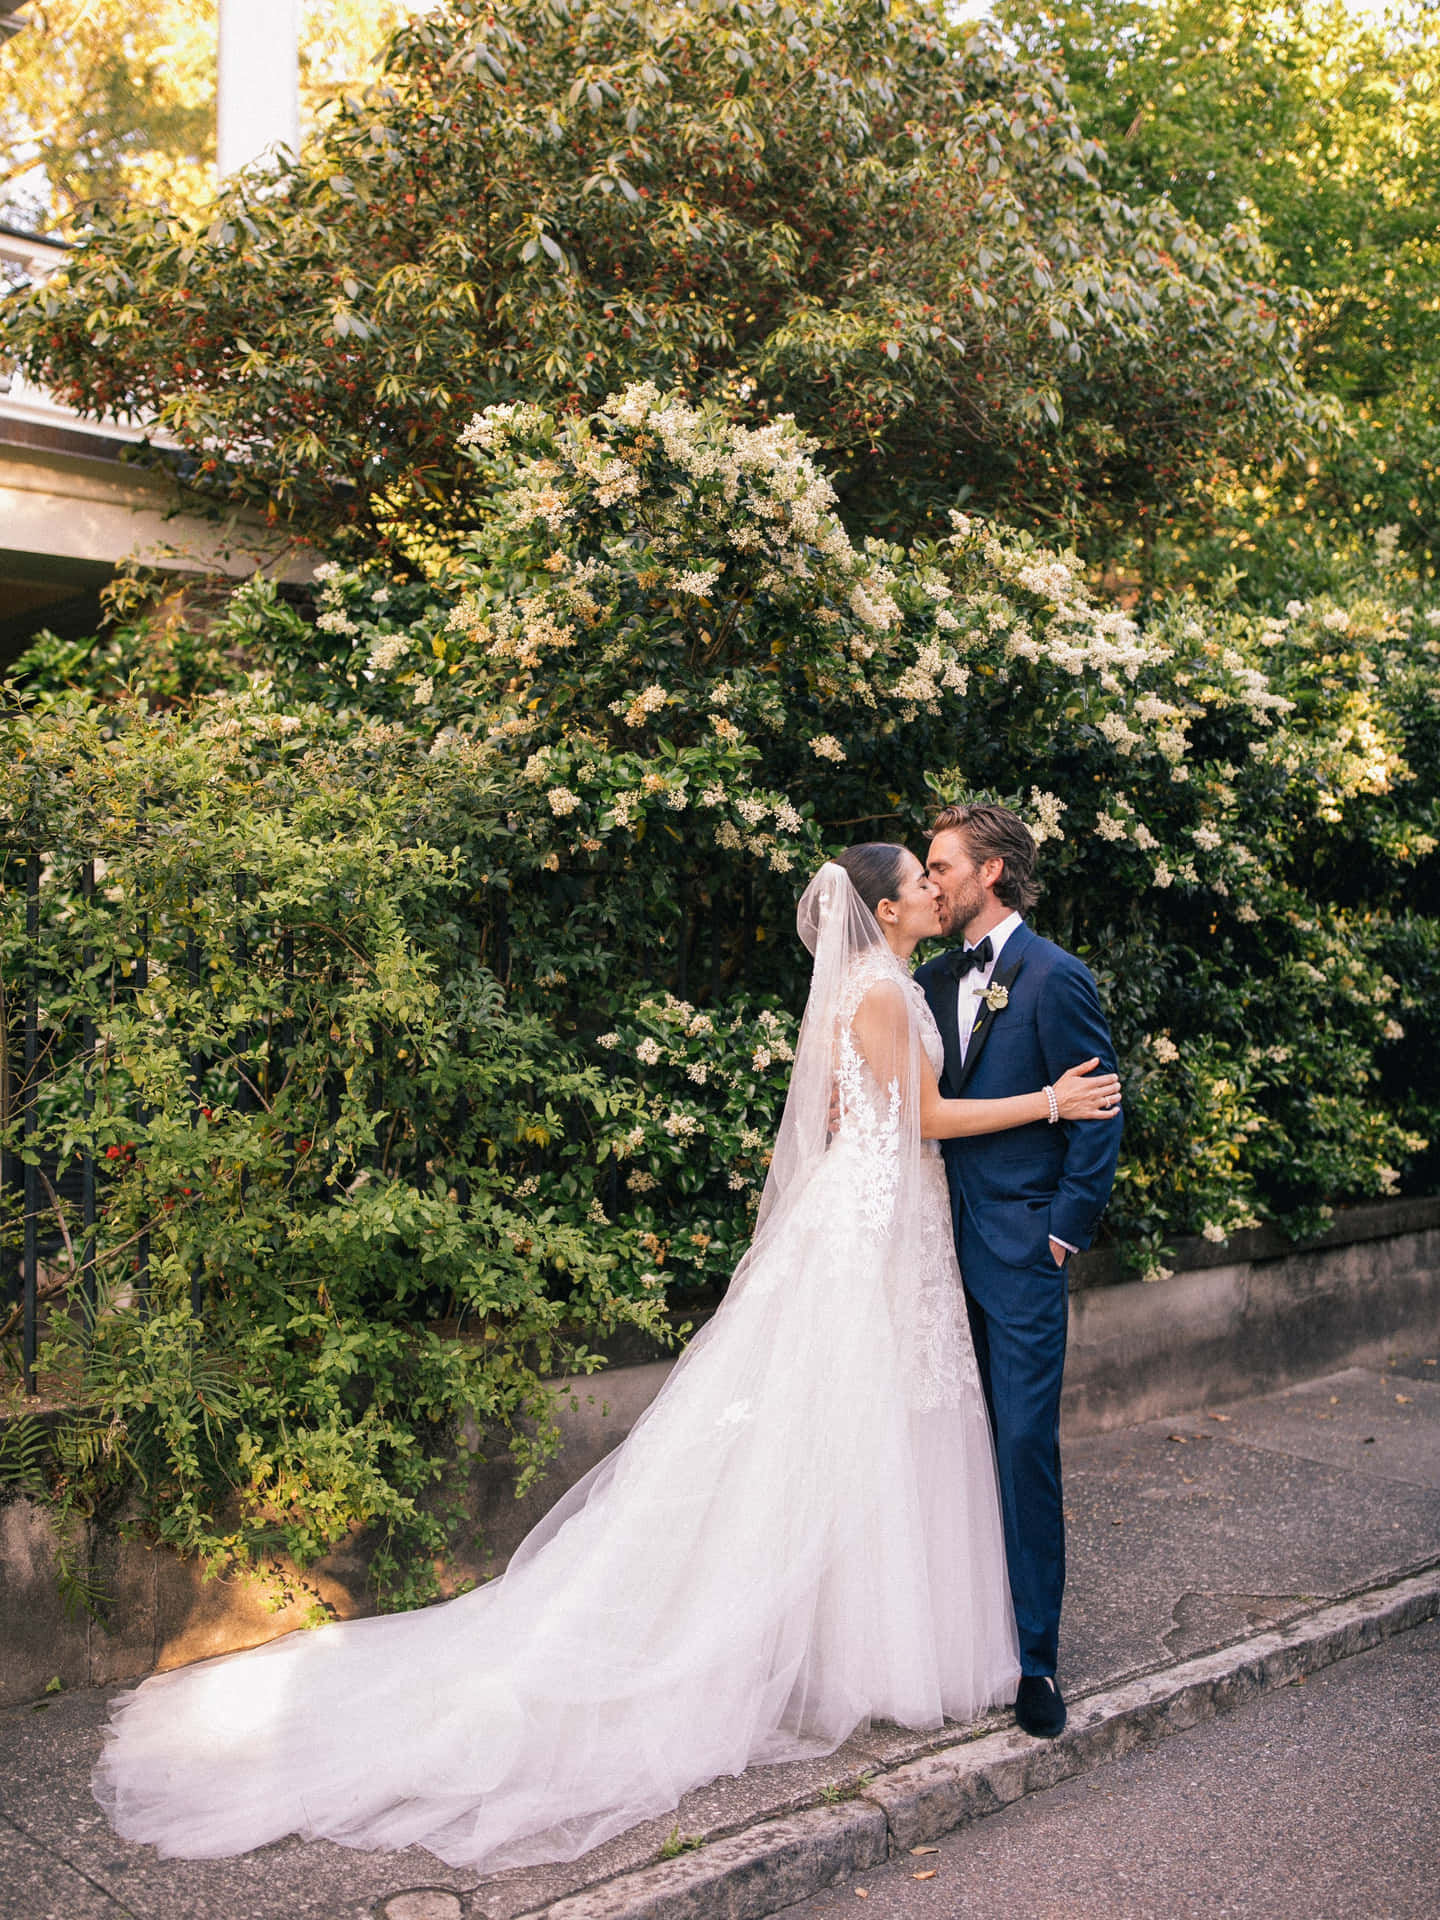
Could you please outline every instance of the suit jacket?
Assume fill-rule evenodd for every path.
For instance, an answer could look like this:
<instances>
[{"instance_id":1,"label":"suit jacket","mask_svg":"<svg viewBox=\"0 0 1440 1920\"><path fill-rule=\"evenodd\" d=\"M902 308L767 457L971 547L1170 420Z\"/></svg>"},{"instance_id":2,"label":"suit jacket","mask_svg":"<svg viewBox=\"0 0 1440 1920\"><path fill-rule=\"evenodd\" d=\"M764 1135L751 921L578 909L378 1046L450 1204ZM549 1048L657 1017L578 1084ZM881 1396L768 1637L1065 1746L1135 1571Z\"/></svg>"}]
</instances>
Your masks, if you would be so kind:
<instances>
[{"instance_id":1,"label":"suit jacket","mask_svg":"<svg viewBox=\"0 0 1440 1920\"><path fill-rule=\"evenodd\" d=\"M1008 988L1008 1004L996 1013L981 1001L963 1064L960 1054L953 952L929 961L915 973L938 1023L946 1055L939 1089L946 1098L994 1098L1036 1091L1085 1059L1098 1055L1104 1070L1115 1071L1114 1050L1093 977L1081 961L1023 924L1006 939L990 983ZM1023 1268L1051 1258L1047 1242L1053 1236L1077 1248L1089 1247L1113 1184L1123 1124L1119 1115L1112 1121L1044 1123L942 1142L956 1234L966 1217L993 1256L1008 1266Z\"/></svg>"}]
</instances>

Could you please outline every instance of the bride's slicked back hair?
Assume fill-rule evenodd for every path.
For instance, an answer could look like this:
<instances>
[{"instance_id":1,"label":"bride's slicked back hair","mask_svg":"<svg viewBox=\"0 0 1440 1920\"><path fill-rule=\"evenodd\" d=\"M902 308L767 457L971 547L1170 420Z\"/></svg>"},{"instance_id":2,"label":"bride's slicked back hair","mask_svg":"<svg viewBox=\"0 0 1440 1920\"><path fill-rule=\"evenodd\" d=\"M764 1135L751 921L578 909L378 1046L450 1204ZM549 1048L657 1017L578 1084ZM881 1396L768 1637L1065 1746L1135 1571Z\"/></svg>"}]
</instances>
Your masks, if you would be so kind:
<instances>
[{"instance_id":1,"label":"bride's slicked back hair","mask_svg":"<svg viewBox=\"0 0 1440 1920\"><path fill-rule=\"evenodd\" d=\"M859 843L833 856L833 861L847 873L856 892L867 908L874 913L881 900L897 898L903 879L905 847L898 843Z\"/></svg>"}]
</instances>

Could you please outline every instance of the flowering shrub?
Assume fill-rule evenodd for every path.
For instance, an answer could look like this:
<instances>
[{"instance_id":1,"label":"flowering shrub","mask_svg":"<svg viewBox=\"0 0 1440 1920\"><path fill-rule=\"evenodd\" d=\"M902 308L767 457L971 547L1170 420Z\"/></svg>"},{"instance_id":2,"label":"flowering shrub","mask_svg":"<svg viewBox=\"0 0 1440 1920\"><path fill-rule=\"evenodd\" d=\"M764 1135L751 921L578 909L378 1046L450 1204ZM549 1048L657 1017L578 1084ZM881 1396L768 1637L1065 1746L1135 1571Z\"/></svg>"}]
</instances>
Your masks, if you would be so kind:
<instances>
[{"instance_id":1,"label":"flowering shrub","mask_svg":"<svg viewBox=\"0 0 1440 1920\"><path fill-rule=\"evenodd\" d=\"M1402 1040L1428 1018L1440 780L1434 670L1440 626L1380 596L1262 616L1181 599L1142 627L1087 593L1077 562L958 514L948 539L907 551L847 538L812 451L788 423L737 426L642 384L588 418L557 422L536 407L493 409L467 436L493 490L493 513L475 540L468 581L421 665L402 657L371 695L400 707L420 691L439 752L482 753L511 785L511 882L537 904L537 978L578 1035L617 1028L649 983L732 1010L745 983L793 1010L803 994L803 960L788 924L798 880L834 845L869 835L918 838L932 802L987 791L1019 807L1045 847L1041 926L1086 955L1109 991L1131 1088L1128 1147L1110 1223L1131 1256L1155 1271L1166 1236L1275 1217L1308 1225L1339 1199L1393 1191L1432 1130L1433 1095L1404 1081ZM713 1229L735 1174L733 1127L689 1141L690 1185L670 1180L669 1208L701 1206L721 1280L732 1243ZM719 1064L695 1099L747 1123L755 1086ZM327 592L364 612L364 577L336 576Z\"/></svg>"},{"instance_id":2,"label":"flowering shrub","mask_svg":"<svg viewBox=\"0 0 1440 1920\"><path fill-rule=\"evenodd\" d=\"M787 420L747 424L640 383L582 419L511 406L481 414L465 437L491 508L455 570L427 584L326 568L314 622L252 583L197 646L229 683L156 715L147 704L146 629L116 639L99 675L132 679L124 700L56 689L88 671L58 649L36 655L0 783L10 842L46 851L55 913L76 942L75 861L102 849L130 910L221 957L208 999L176 965L138 996L115 986L135 946L106 944L106 1101L84 1115L72 1064L49 1100L46 1141L125 1147L105 1209L114 1281L141 1226L152 1235L152 1291L175 1311L202 1266L209 1340L244 1358L248 1452L219 1450L255 1519L317 1546L356 1514L410 1519L462 1407L503 1418L533 1409L536 1372L588 1329L640 1324L722 1285L746 1241L783 1095L808 964L792 930L796 893L826 852L866 837L919 841L934 803L989 793L1019 807L1043 845L1040 926L1088 959L1109 1007L1126 1078L1128 1127L1109 1230L1134 1266L1155 1275L1175 1234L1220 1237L1257 1218L1310 1227L1335 1203L1433 1181L1437 1092L1412 1063L1433 1055L1440 962L1440 712L1435 693L1440 624L1387 597L1300 604L1272 617L1180 599L1143 625L1088 593L1077 561L958 513L946 538L908 550L848 538L812 448ZM259 1107L195 1098L196 1047L220 1080L250 1059ZM172 1508L178 1538L217 1546L198 1465ZM289 1024L294 1071L272 1068L255 1035ZM5 894L7 965L23 955L23 904ZM80 1003L56 959L46 1010ZM254 875L254 907L235 902L238 870Z\"/></svg>"}]
</instances>

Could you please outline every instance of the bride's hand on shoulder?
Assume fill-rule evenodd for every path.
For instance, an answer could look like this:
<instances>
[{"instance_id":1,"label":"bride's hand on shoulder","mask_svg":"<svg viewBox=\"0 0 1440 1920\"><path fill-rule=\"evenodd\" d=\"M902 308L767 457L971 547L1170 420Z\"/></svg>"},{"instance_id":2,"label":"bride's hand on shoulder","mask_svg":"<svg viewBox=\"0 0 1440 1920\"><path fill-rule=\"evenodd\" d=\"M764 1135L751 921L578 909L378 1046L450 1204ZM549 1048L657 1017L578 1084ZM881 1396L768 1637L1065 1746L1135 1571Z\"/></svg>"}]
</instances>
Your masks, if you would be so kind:
<instances>
[{"instance_id":1,"label":"bride's hand on shoulder","mask_svg":"<svg viewBox=\"0 0 1440 1920\"><path fill-rule=\"evenodd\" d=\"M1096 1073L1101 1061L1096 1056L1069 1069L1055 1081L1053 1089L1058 1105L1060 1118L1067 1121L1115 1118L1121 1101L1121 1086L1118 1076L1112 1073Z\"/></svg>"}]
</instances>

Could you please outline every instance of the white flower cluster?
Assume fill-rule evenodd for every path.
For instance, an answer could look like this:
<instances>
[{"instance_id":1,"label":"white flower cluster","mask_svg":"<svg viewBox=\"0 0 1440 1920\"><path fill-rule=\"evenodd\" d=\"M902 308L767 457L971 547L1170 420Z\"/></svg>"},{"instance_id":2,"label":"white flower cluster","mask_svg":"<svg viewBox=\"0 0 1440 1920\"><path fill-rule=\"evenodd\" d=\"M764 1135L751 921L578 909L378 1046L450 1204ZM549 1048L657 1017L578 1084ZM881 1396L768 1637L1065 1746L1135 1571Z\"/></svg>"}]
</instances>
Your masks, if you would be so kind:
<instances>
[{"instance_id":1,"label":"white flower cluster","mask_svg":"<svg viewBox=\"0 0 1440 1920\"><path fill-rule=\"evenodd\" d=\"M1120 754L1127 756L1138 746L1143 745L1143 736L1131 728L1120 713L1113 710L1102 715L1096 724L1098 730Z\"/></svg>"},{"instance_id":2,"label":"white flower cluster","mask_svg":"<svg viewBox=\"0 0 1440 1920\"><path fill-rule=\"evenodd\" d=\"M716 561L706 567L680 571L673 576L672 583L677 591L704 599L712 593L723 569L723 562Z\"/></svg>"},{"instance_id":3,"label":"white flower cluster","mask_svg":"<svg viewBox=\"0 0 1440 1920\"><path fill-rule=\"evenodd\" d=\"M940 644L931 642L918 648L915 660L897 679L890 690L895 696L917 707L924 706L930 713L938 713L942 689L963 693L968 685L968 670L944 650Z\"/></svg>"},{"instance_id":4,"label":"white flower cluster","mask_svg":"<svg viewBox=\"0 0 1440 1920\"><path fill-rule=\"evenodd\" d=\"M318 600L319 611L316 622L317 630L341 636L352 635L359 631L358 625L346 610L343 587L345 583L354 583L357 577L347 573L334 561L323 563L315 568L313 577L322 587Z\"/></svg>"},{"instance_id":5,"label":"white flower cluster","mask_svg":"<svg viewBox=\"0 0 1440 1920\"><path fill-rule=\"evenodd\" d=\"M603 508L609 508L638 495L640 488L640 475L630 463L618 457L609 457L601 447L591 445L578 463L580 471L593 482L596 503Z\"/></svg>"},{"instance_id":6,"label":"white flower cluster","mask_svg":"<svg viewBox=\"0 0 1440 1920\"><path fill-rule=\"evenodd\" d=\"M412 644L409 636L402 633L383 635L375 644L368 657L367 666L372 673L388 671L409 652Z\"/></svg>"},{"instance_id":7,"label":"white flower cluster","mask_svg":"<svg viewBox=\"0 0 1440 1920\"><path fill-rule=\"evenodd\" d=\"M545 415L542 409L531 403L514 403L489 407L473 417L459 435L459 445L490 451L496 450L509 439L535 433L545 422Z\"/></svg>"},{"instance_id":8,"label":"white flower cluster","mask_svg":"<svg viewBox=\"0 0 1440 1920\"><path fill-rule=\"evenodd\" d=\"M1032 786L1030 802L1035 818L1027 824L1037 846L1048 840L1064 840L1065 836L1060 824L1060 815L1068 810L1067 804L1053 794Z\"/></svg>"},{"instance_id":9,"label":"white flower cluster","mask_svg":"<svg viewBox=\"0 0 1440 1920\"><path fill-rule=\"evenodd\" d=\"M846 758L845 751L836 738L828 733L811 738L810 749L817 758L839 764L844 762Z\"/></svg>"},{"instance_id":10,"label":"white flower cluster","mask_svg":"<svg viewBox=\"0 0 1440 1920\"><path fill-rule=\"evenodd\" d=\"M792 557L796 542L817 548L832 559L848 560L853 550L833 511L836 496L829 480L813 465L807 445L787 415L755 429L718 420L672 396L663 400L652 382L633 384L606 402L601 412L621 428L655 434L667 459L700 485L717 487L726 503L754 515L766 528L763 534L752 525L737 529L731 541L741 552L766 550L778 561ZM783 576L776 575L772 586L783 590Z\"/></svg>"},{"instance_id":11,"label":"white flower cluster","mask_svg":"<svg viewBox=\"0 0 1440 1920\"><path fill-rule=\"evenodd\" d=\"M562 784L549 788L547 799L553 815L558 818L565 817L577 810L581 804L580 797Z\"/></svg>"},{"instance_id":12,"label":"white flower cluster","mask_svg":"<svg viewBox=\"0 0 1440 1920\"><path fill-rule=\"evenodd\" d=\"M558 533L565 524L574 517L574 510L567 502L564 495L556 488L548 484L541 485L519 490L516 497L525 518L541 518L553 533Z\"/></svg>"},{"instance_id":13,"label":"white flower cluster","mask_svg":"<svg viewBox=\"0 0 1440 1920\"><path fill-rule=\"evenodd\" d=\"M651 684L632 700L624 715L626 725L635 728L645 725L650 716L665 707L668 696L665 688L658 684Z\"/></svg>"},{"instance_id":14,"label":"white flower cluster","mask_svg":"<svg viewBox=\"0 0 1440 1920\"><path fill-rule=\"evenodd\" d=\"M1075 592L1077 581L1071 566L1063 560L1057 558L1046 562L1021 565L1016 571L1014 577L1020 586L1039 597L1060 604L1066 603Z\"/></svg>"},{"instance_id":15,"label":"white flower cluster","mask_svg":"<svg viewBox=\"0 0 1440 1920\"><path fill-rule=\"evenodd\" d=\"M857 620L865 627L883 632L902 623L904 617L889 591L890 579L887 571L878 571L855 583L849 597L850 608Z\"/></svg>"},{"instance_id":16,"label":"white flower cluster","mask_svg":"<svg viewBox=\"0 0 1440 1920\"><path fill-rule=\"evenodd\" d=\"M1180 715L1178 709L1152 692L1146 692L1135 704L1136 715L1143 721L1151 724L1178 719Z\"/></svg>"}]
</instances>

